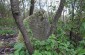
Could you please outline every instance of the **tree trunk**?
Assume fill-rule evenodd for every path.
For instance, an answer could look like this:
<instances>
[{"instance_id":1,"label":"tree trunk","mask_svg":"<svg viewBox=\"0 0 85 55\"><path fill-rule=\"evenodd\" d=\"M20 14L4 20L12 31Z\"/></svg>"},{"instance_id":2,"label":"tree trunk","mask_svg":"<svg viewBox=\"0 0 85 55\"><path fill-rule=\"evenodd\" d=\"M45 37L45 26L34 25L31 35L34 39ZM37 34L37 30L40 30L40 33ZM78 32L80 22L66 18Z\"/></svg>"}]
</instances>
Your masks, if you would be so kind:
<instances>
[{"instance_id":1,"label":"tree trunk","mask_svg":"<svg viewBox=\"0 0 85 55\"><path fill-rule=\"evenodd\" d=\"M61 0L60 3L58 10L57 10L52 22L50 29L49 35L47 36L49 36L53 33L55 32L58 20L60 18L62 11L64 7L65 0Z\"/></svg>"},{"instance_id":2,"label":"tree trunk","mask_svg":"<svg viewBox=\"0 0 85 55\"><path fill-rule=\"evenodd\" d=\"M74 7L75 9L75 4L76 0L74 0L71 6L72 6L72 22L74 18L74 9L75 11Z\"/></svg>"},{"instance_id":3,"label":"tree trunk","mask_svg":"<svg viewBox=\"0 0 85 55\"><path fill-rule=\"evenodd\" d=\"M34 6L35 0L31 0L30 11L29 16L33 14Z\"/></svg>"},{"instance_id":4,"label":"tree trunk","mask_svg":"<svg viewBox=\"0 0 85 55\"><path fill-rule=\"evenodd\" d=\"M33 51L33 47L31 43L29 38L27 37L29 37L27 32L23 24L23 21L19 18L21 18L19 7L19 1L17 0L10 0L11 4L11 8L13 16L17 25L21 32L23 36L25 44L30 54L31 55L32 55Z\"/></svg>"}]
</instances>

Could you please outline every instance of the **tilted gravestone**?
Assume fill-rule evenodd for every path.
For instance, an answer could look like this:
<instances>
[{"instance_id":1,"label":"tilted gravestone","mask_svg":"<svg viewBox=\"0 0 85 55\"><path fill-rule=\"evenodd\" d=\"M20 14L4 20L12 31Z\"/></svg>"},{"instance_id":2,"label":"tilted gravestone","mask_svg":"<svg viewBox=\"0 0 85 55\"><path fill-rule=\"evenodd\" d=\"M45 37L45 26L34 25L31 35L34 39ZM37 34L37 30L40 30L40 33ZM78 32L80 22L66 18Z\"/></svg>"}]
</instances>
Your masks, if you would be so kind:
<instances>
[{"instance_id":1,"label":"tilted gravestone","mask_svg":"<svg viewBox=\"0 0 85 55\"><path fill-rule=\"evenodd\" d=\"M44 10L41 10L37 12L30 16L28 16L30 17L24 20L29 22L29 28L32 30L33 36L34 37L37 39L42 40L44 40L48 38L47 36L50 30L50 24L48 19L46 15Z\"/></svg>"}]
</instances>

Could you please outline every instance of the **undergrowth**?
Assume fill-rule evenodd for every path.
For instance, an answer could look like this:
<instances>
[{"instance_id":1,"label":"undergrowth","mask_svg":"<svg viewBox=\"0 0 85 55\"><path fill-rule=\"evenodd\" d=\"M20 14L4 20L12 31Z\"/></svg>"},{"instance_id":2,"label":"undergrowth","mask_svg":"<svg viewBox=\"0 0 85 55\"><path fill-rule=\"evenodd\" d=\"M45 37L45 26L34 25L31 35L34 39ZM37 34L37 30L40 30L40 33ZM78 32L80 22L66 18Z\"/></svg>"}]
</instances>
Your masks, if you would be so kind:
<instances>
[{"instance_id":1,"label":"undergrowth","mask_svg":"<svg viewBox=\"0 0 85 55\"><path fill-rule=\"evenodd\" d=\"M76 44L75 42L73 45L72 41L73 40L70 40L68 35L67 34L69 30L71 30L73 24L72 23L68 23L64 25L63 22L58 22L59 25L58 26L56 31L57 33L57 35L52 34L47 40L41 41L38 40L34 38L32 38L32 43L35 49L34 53L31 55L85 55L85 22L82 22L79 30L80 33L82 38L84 38L80 41L79 41L77 46L75 48L74 44ZM15 50L14 55L19 55L23 54L21 55L26 55L27 52L27 55L28 55L29 51L28 53L24 45L23 44L25 43L19 43L14 46Z\"/></svg>"}]
</instances>

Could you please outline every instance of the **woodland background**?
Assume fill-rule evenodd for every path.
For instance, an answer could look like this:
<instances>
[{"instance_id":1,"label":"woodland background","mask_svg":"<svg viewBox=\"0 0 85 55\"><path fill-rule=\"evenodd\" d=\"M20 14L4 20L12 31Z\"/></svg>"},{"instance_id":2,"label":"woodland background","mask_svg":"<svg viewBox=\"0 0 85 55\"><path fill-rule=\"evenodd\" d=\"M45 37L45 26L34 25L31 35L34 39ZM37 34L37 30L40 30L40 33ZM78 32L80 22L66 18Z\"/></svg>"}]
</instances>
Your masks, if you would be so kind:
<instances>
[{"instance_id":1,"label":"woodland background","mask_svg":"<svg viewBox=\"0 0 85 55\"><path fill-rule=\"evenodd\" d=\"M0 55L84 55L85 53L85 0L0 0ZM39 25L41 26L38 26Z\"/></svg>"}]
</instances>

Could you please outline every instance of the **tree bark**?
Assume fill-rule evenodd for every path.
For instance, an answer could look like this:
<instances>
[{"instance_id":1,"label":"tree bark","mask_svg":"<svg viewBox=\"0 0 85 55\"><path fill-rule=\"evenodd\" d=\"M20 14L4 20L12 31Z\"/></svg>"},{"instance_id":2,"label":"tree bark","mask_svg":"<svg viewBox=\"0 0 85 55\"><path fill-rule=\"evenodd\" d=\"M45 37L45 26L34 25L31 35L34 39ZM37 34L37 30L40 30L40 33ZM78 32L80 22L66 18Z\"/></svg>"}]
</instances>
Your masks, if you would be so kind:
<instances>
[{"instance_id":1,"label":"tree bark","mask_svg":"<svg viewBox=\"0 0 85 55\"><path fill-rule=\"evenodd\" d=\"M63 8L64 8L65 0L61 0L60 3L58 10L57 10L52 22L50 29L49 35L47 36L49 36L53 33L55 32L58 20L60 18Z\"/></svg>"},{"instance_id":2,"label":"tree bark","mask_svg":"<svg viewBox=\"0 0 85 55\"><path fill-rule=\"evenodd\" d=\"M31 55L32 55L33 51L33 47L31 43L29 37L28 39L29 36L23 24L23 21L19 18L21 18L19 6L19 0L10 0L11 4L11 8L13 16L17 25L21 32L23 36L25 44L30 54Z\"/></svg>"}]
</instances>

